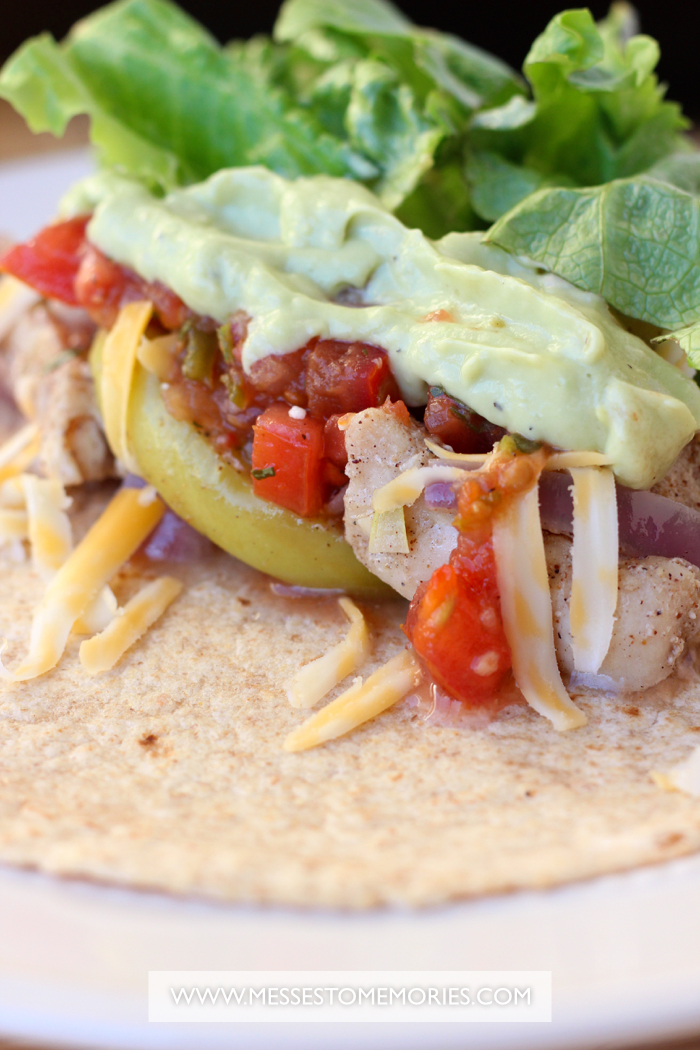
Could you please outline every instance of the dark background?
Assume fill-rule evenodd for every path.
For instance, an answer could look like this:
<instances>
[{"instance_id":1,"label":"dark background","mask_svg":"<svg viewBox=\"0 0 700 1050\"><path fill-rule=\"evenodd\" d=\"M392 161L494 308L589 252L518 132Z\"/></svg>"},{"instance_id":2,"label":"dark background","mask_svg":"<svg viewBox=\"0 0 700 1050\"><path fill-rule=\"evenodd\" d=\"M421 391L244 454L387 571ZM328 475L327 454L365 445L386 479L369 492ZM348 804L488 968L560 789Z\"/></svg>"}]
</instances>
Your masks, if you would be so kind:
<instances>
[{"instance_id":1,"label":"dark background","mask_svg":"<svg viewBox=\"0 0 700 1050\"><path fill-rule=\"evenodd\" d=\"M468 0L451 4L421 0L399 0L401 9L417 23L451 31L494 53L519 69L531 42L553 16L566 5L566 0ZM658 71L662 80L669 85L668 97L681 102L688 115L700 122L700 0L638 0L636 6L643 31L655 37L661 45L662 59ZM47 29L60 39L76 20L101 4L88 0L14 0L3 0L2 32L0 36L0 58L4 59L27 37ZM222 41L270 31L279 5L278 0L229 0L225 3L214 0L184 0L182 6L201 21ZM589 5L594 16L599 19L606 13L609 3L596 1Z\"/></svg>"}]
</instances>

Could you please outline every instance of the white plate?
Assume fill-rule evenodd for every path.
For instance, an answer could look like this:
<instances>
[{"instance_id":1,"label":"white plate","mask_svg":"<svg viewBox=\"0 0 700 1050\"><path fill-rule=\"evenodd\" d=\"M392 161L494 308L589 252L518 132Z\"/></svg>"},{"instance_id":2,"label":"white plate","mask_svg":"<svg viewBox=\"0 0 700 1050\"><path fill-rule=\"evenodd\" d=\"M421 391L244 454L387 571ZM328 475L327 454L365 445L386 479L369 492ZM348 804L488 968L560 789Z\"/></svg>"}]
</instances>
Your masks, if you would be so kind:
<instances>
[{"instance_id":1,"label":"white plate","mask_svg":"<svg viewBox=\"0 0 700 1050\"><path fill-rule=\"evenodd\" d=\"M68 1046L133 1050L225 1050L262 1048L438 1050L468 1046L473 1050L546 1050L620 1046L700 1032L700 856L546 892L530 892L423 911L387 910L361 915L284 909L224 906L61 880L0 868L0 1033ZM554 1019L551 1024L389 1025L304 1026L148 1024L146 1017L147 970L337 969L350 970L552 970ZM24 238L52 217L59 194L90 167L85 150L8 164L0 170L0 230Z\"/></svg>"},{"instance_id":2,"label":"white plate","mask_svg":"<svg viewBox=\"0 0 700 1050\"><path fill-rule=\"evenodd\" d=\"M17 240L27 239L55 217L57 202L63 194L74 182L88 174L92 169L89 149L74 149L31 158L17 160L0 165L0 233Z\"/></svg>"}]
</instances>

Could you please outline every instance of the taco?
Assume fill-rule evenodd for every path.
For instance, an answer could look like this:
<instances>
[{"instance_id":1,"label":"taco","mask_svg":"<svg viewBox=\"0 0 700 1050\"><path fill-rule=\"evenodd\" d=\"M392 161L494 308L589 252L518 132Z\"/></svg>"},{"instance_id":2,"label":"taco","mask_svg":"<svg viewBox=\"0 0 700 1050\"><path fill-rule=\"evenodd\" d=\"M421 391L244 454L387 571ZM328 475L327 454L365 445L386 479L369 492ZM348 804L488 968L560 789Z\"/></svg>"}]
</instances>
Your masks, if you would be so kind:
<instances>
[{"instance_id":1,"label":"taco","mask_svg":"<svg viewBox=\"0 0 700 1050\"><path fill-rule=\"evenodd\" d=\"M681 135L685 121L655 80L656 43L632 32L629 8L617 7L597 26L585 10L561 13L535 42L523 67L531 89L500 62L452 37L417 28L386 3L329 7L287 0L273 38L219 48L197 24L164 0L126 0L90 16L59 46L46 36L25 44L2 71L0 89L36 128L60 132L72 113L88 112L102 167L63 198L58 221L3 255L0 316L4 386L27 420L0 448L0 517L5 559L0 619L5 736L0 857L50 870L238 899L361 906L388 901L432 902L467 894L544 885L679 854L700 846L700 788L694 753L700 710L694 651L700 631L699 389L696 385L700 204L692 189L698 158Z\"/></svg>"}]
</instances>

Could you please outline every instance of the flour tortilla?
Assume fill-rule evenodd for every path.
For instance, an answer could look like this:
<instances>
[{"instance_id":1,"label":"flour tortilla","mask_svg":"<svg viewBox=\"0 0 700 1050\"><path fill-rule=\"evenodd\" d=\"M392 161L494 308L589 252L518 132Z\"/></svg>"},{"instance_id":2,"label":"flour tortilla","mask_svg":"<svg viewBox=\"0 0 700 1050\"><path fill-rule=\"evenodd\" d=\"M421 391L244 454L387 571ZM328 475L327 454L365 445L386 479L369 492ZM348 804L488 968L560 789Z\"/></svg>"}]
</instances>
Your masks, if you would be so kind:
<instances>
[{"instance_id":1,"label":"flour tortilla","mask_svg":"<svg viewBox=\"0 0 700 1050\"><path fill-rule=\"evenodd\" d=\"M268 579L223 555L186 570L186 590L155 628L110 673L89 680L78 663L76 638L56 671L30 683L4 684L0 690L0 860L56 873L221 899L361 908L388 903L424 905L475 894L545 886L681 855L700 847L700 800L658 790L648 773L680 761L700 739L700 691L695 684L664 684L634 700L581 699L590 720L588 727L561 736L529 708L512 706L490 725L477 729L425 726L423 713L404 703L347 737L311 751L288 755L282 749L283 738L306 716L287 703L284 685L302 663L319 655L343 636L347 625L334 600L289 600L272 594ZM0 632L9 642L5 657L11 666L26 649L32 610L42 588L29 566L3 557ZM375 644L372 668L399 650L405 604L365 604ZM98 513L109 492L91 494L78 516L79 530ZM114 586L123 597L143 582L143 573L128 572Z\"/></svg>"},{"instance_id":2,"label":"flour tortilla","mask_svg":"<svg viewBox=\"0 0 700 1050\"><path fill-rule=\"evenodd\" d=\"M700 742L700 686L668 681L635 699L579 698L590 725L562 736L528 707L510 707L492 724L475 729L425 726L425 713L404 702L351 735L311 751L291 754L282 751L283 739L307 716L287 704L284 686L301 664L320 655L344 635L348 624L333 598L315 601L278 598L266 578L223 554L184 570L185 591L163 618L111 672L90 680L78 664L76 638L56 670L30 683L0 684L0 861L60 874L229 900L362 908L389 903L426 905L471 895L545 886L674 857L700 848L700 801L656 788L648 773L680 761ZM7 549L0 551L0 635L9 641L3 657L12 667L26 650L32 611L43 589L28 563L16 564ZM400 629L407 605L397 601L363 605L374 639L373 659L365 674L396 653L405 641ZM108 486L75 492L75 535L83 533L112 495ZM114 588L123 599L162 568L122 573ZM15 421L0 412L0 434Z\"/></svg>"}]
</instances>

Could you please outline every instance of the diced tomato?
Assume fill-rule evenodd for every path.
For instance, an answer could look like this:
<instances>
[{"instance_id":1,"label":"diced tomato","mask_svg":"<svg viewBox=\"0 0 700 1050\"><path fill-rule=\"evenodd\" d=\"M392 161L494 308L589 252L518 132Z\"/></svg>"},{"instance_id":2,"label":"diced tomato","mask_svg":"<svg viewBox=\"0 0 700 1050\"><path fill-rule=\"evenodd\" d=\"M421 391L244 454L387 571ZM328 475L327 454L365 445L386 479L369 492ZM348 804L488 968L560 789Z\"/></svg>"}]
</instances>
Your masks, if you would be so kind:
<instances>
[{"instance_id":1,"label":"diced tomato","mask_svg":"<svg viewBox=\"0 0 700 1050\"><path fill-rule=\"evenodd\" d=\"M87 246L78 271L75 277L75 290L76 300L88 313L97 324L104 328L110 328L115 320L127 286L127 274L124 268L113 262L92 246Z\"/></svg>"},{"instance_id":2,"label":"diced tomato","mask_svg":"<svg viewBox=\"0 0 700 1050\"><path fill-rule=\"evenodd\" d=\"M8 250L0 259L0 270L16 277L37 290L44 296L62 301L72 306L79 305L74 286L75 280L85 248L85 230L90 216L81 216L46 227L32 239Z\"/></svg>"},{"instance_id":3,"label":"diced tomato","mask_svg":"<svg viewBox=\"0 0 700 1050\"><path fill-rule=\"evenodd\" d=\"M179 329L191 313L180 298L159 282L147 282L132 271L110 260L92 245L87 245L75 278L75 290L76 300L100 327L111 328L120 308L127 303L147 298L153 302L156 315L167 330Z\"/></svg>"},{"instance_id":4,"label":"diced tomato","mask_svg":"<svg viewBox=\"0 0 700 1050\"><path fill-rule=\"evenodd\" d=\"M348 479L344 472L332 462L328 459L324 459L323 464L323 470L322 475L324 480L330 488L337 489L342 488L347 484Z\"/></svg>"},{"instance_id":5,"label":"diced tomato","mask_svg":"<svg viewBox=\"0 0 700 1050\"><path fill-rule=\"evenodd\" d=\"M508 675L511 667L510 650L503 630L491 539L473 549L465 549L448 563L437 569L429 581L416 593L410 607L404 630L433 679L452 696L471 708L488 703Z\"/></svg>"},{"instance_id":6,"label":"diced tomato","mask_svg":"<svg viewBox=\"0 0 700 1050\"><path fill-rule=\"evenodd\" d=\"M400 397L396 382L391 372L388 356L384 350L364 343L344 343L333 340L320 340L311 349L306 366L306 393L310 414L319 419L379 406L389 397L395 400Z\"/></svg>"},{"instance_id":7,"label":"diced tomato","mask_svg":"<svg viewBox=\"0 0 700 1050\"><path fill-rule=\"evenodd\" d=\"M492 424L461 402L449 396L438 388L432 388L429 392L424 417L424 424L429 433L459 453L485 453L490 452L495 442L505 435L505 430Z\"/></svg>"},{"instance_id":8,"label":"diced tomato","mask_svg":"<svg viewBox=\"0 0 700 1050\"><path fill-rule=\"evenodd\" d=\"M326 499L327 484L324 480L324 430L323 423L307 415L303 420L290 417L287 403L275 403L259 416L253 429L252 472L255 495L286 508L304 518L318 515Z\"/></svg>"},{"instance_id":9,"label":"diced tomato","mask_svg":"<svg viewBox=\"0 0 700 1050\"><path fill-rule=\"evenodd\" d=\"M257 391L271 398L283 398L290 404L306 407L306 400L304 378L304 367L309 347L303 347L296 351L279 355L269 355L254 363L250 371L249 381Z\"/></svg>"},{"instance_id":10,"label":"diced tomato","mask_svg":"<svg viewBox=\"0 0 700 1050\"><path fill-rule=\"evenodd\" d=\"M138 298L147 298L153 303L155 313L161 323L168 331L179 330L191 315L191 311L179 297L159 281L152 282L142 282L138 294Z\"/></svg>"},{"instance_id":11,"label":"diced tomato","mask_svg":"<svg viewBox=\"0 0 700 1050\"><path fill-rule=\"evenodd\" d=\"M339 429L338 425L339 415L333 415L325 422L324 431L324 455L343 472L348 461L348 456L346 448L344 432Z\"/></svg>"},{"instance_id":12,"label":"diced tomato","mask_svg":"<svg viewBox=\"0 0 700 1050\"><path fill-rule=\"evenodd\" d=\"M410 426L412 421L412 417L404 401L400 400L392 401L388 398L383 407L389 412L401 423L406 426Z\"/></svg>"}]
</instances>

